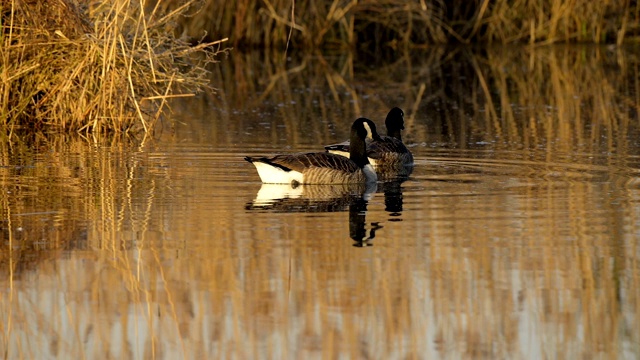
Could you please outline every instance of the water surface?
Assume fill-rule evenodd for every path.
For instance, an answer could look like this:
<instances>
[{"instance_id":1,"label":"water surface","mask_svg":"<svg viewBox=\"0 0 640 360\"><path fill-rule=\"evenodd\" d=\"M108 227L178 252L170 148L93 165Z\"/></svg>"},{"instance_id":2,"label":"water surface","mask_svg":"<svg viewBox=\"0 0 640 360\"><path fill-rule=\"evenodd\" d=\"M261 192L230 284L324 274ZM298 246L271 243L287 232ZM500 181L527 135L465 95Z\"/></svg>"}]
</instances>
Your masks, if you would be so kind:
<instances>
[{"instance_id":1,"label":"water surface","mask_svg":"<svg viewBox=\"0 0 640 360\"><path fill-rule=\"evenodd\" d=\"M219 91L175 105L175 124L159 127L153 138L111 142L53 138L3 144L0 153L1 249L0 350L8 358L424 358L636 358L640 356L639 319L640 149L637 112L637 57L632 49L564 48L433 51L420 56L399 54L395 61L378 63L352 55L276 56L237 53L211 70ZM384 133L383 118L390 107L401 106L407 114L406 140L417 162L408 180L378 183L375 188L314 186L298 188L263 186L253 166L243 160L243 156L314 150L347 138L350 124L358 115L372 118Z\"/></svg>"}]
</instances>

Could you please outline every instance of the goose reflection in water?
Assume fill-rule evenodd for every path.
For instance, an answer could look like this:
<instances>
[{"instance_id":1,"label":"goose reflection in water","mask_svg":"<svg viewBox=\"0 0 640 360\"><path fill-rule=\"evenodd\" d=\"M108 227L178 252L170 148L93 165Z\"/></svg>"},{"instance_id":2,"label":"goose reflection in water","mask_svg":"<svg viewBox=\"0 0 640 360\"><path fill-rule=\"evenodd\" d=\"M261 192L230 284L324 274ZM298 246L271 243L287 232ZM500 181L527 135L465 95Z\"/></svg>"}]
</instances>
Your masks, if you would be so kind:
<instances>
[{"instance_id":1,"label":"goose reflection in water","mask_svg":"<svg viewBox=\"0 0 640 360\"><path fill-rule=\"evenodd\" d=\"M366 217L368 201L362 198L354 200L349 206L349 222L350 236L355 242L352 246L359 247L373 246L372 241L375 237L375 232L383 227L377 222L371 222L371 228L367 236L366 221Z\"/></svg>"},{"instance_id":2,"label":"goose reflection in water","mask_svg":"<svg viewBox=\"0 0 640 360\"><path fill-rule=\"evenodd\" d=\"M382 228L378 223L371 223L371 229L367 235L366 213L368 204L377 190L378 183L370 183L368 184L315 185L263 184L252 202L246 205L246 210L253 210L288 213L297 212L315 213L320 212L332 212L349 211L349 218L350 236L355 242L354 246L360 247L371 246L371 241L375 236L375 231Z\"/></svg>"},{"instance_id":3,"label":"goose reflection in water","mask_svg":"<svg viewBox=\"0 0 640 360\"><path fill-rule=\"evenodd\" d=\"M255 199L245 207L248 210L259 210L275 212L284 212L288 213L297 212L337 212L347 210L350 204L357 199L370 200L377 190L377 183L361 184L308 185L300 184L295 185L287 184L263 184L257 194Z\"/></svg>"},{"instance_id":4,"label":"goose reflection in water","mask_svg":"<svg viewBox=\"0 0 640 360\"><path fill-rule=\"evenodd\" d=\"M383 183L355 184L321 185L262 184L254 200L246 205L246 210L282 213L305 213L338 212L348 211L349 217L350 238L354 241L354 246L359 247L371 246L377 230L384 228L379 222L372 222L368 225L366 220L367 210L370 201L376 192L381 190L384 194L385 211L389 213L389 221L401 221L401 215L403 208L402 182L407 179L400 179Z\"/></svg>"},{"instance_id":5,"label":"goose reflection in water","mask_svg":"<svg viewBox=\"0 0 640 360\"><path fill-rule=\"evenodd\" d=\"M384 194L385 211L389 213L390 218L389 221L402 221L401 216L403 209L403 198L402 189L401 185L404 180L397 180L393 181L389 181L382 184L381 187Z\"/></svg>"}]
</instances>

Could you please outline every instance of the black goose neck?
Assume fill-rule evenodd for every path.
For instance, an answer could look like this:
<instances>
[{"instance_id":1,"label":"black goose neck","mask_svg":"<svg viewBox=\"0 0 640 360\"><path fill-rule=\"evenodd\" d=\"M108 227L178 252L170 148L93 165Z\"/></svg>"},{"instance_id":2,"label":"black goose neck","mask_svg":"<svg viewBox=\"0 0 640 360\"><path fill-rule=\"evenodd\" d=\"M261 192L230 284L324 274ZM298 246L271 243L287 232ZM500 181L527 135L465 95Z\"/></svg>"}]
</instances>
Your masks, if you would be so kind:
<instances>
[{"instance_id":1,"label":"black goose neck","mask_svg":"<svg viewBox=\"0 0 640 360\"><path fill-rule=\"evenodd\" d=\"M366 152L366 144L363 138L362 138L355 133L356 137L352 135L350 141L350 159L354 162L361 168L370 163L369 162Z\"/></svg>"},{"instance_id":2,"label":"black goose neck","mask_svg":"<svg viewBox=\"0 0 640 360\"><path fill-rule=\"evenodd\" d=\"M401 141L402 141L401 132L401 130L396 128L391 127L387 127L388 130L387 135L390 137L395 138Z\"/></svg>"},{"instance_id":3,"label":"black goose neck","mask_svg":"<svg viewBox=\"0 0 640 360\"><path fill-rule=\"evenodd\" d=\"M400 109L396 108L390 111L385 120L385 124L387 128L387 135L396 139L401 140L401 132L404 128L404 122L402 113Z\"/></svg>"}]
</instances>

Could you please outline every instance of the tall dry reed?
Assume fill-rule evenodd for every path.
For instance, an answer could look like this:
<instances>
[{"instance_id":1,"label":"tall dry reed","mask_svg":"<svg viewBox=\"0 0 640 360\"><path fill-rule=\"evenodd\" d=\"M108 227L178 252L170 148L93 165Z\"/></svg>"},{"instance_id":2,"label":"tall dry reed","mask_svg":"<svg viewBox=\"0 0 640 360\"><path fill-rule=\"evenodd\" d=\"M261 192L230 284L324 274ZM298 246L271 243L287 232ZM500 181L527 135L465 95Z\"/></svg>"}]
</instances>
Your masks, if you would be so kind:
<instances>
[{"instance_id":1,"label":"tall dry reed","mask_svg":"<svg viewBox=\"0 0 640 360\"><path fill-rule=\"evenodd\" d=\"M155 8L147 12L138 0L116 0L108 2L78 3L72 0L27 1L3 0L0 5L2 19L0 57L0 123L11 134L14 130L27 129L91 132L125 132L134 129L149 131L166 108L166 100L172 97L190 95L209 86L202 63L213 61L220 48L206 50L211 46L219 46L220 42L193 46L174 37L171 30L172 23L181 11L162 16ZM193 54L201 55L200 60L194 60Z\"/></svg>"},{"instance_id":2,"label":"tall dry reed","mask_svg":"<svg viewBox=\"0 0 640 360\"><path fill-rule=\"evenodd\" d=\"M198 39L205 35L215 39L228 36L235 46L256 47L314 47L357 46L377 51L387 46L423 45L437 43L511 43L516 42L539 43L571 42L620 43L629 38L636 39L640 33L640 6L631 0L609 1L578 0L569 2L558 0L487 1L483 0L445 2L441 0L402 1L398 0L335 0L323 2L303 0L244 0L233 2L218 0L205 0L201 6L191 8L191 16L182 18L179 33ZM184 2L180 0L160 1L164 9L178 8Z\"/></svg>"},{"instance_id":3,"label":"tall dry reed","mask_svg":"<svg viewBox=\"0 0 640 360\"><path fill-rule=\"evenodd\" d=\"M469 35L490 42L506 43L520 41L535 43L577 42L600 43L622 43L627 36L637 38L640 28L638 22L638 5L628 0L614 1L596 1L582 0L566 2L557 0L515 1L498 0L491 2L485 1L475 16L473 22L473 27Z\"/></svg>"}]
</instances>

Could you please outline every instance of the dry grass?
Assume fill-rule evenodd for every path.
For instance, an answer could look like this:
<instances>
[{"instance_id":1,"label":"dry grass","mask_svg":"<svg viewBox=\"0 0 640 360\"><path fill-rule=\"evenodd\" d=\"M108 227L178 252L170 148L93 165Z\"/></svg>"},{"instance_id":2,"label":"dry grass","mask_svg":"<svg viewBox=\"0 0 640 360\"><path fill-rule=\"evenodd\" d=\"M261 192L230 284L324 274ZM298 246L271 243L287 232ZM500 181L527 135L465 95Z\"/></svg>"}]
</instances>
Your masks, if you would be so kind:
<instances>
[{"instance_id":1,"label":"dry grass","mask_svg":"<svg viewBox=\"0 0 640 360\"><path fill-rule=\"evenodd\" d=\"M482 0L445 2L441 0L424 0L408 2L397 0L335 0L323 2L297 0L245 0L234 2L219 0L207 0L192 9L192 16L183 18L180 25L180 32L197 39L207 35L214 39L229 36L234 45L253 47L293 46L311 48L317 47L356 46L376 50L385 45L393 46L422 45L437 43L511 43L516 42L539 43L572 42L621 43L627 39L636 40L640 34L639 5L629 0L615 1L578 0L569 2L557 0L486 1ZM168 9L180 7L182 0L162 1L162 7Z\"/></svg>"},{"instance_id":2,"label":"dry grass","mask_svg":"<svg viewBox=\"0 0 640 360\"><path fill-rule=\"evenodd\" d=\"M568 2L564 1L543 0L537 1L514 1L499 0L493 2L486 10L478 13L474 25L474 29L483 29L477 31L479 37L489 42L496 42L505 43L517 41L525 41L531 43L577 42L604 43L622 43L629 32L634 36L638 37L638 5L628 0L618 1L595 1L581 0ZM475 35L475 31L470 34Z\"/></svg>"},{"instance_id":3,"label":"dry grass","mask_svg":"<svg viewBox=\"0 0 640 360\"><path fill-rule=\"evenodd\" d=\"M192 8L193 16L183 18L180 27L180 33L196 39L206 35L214 39L225 33L233 42L234 46L255 47L277 47L296 46L313 47L321 45L328 47L339 47L359 42L367 42L373 47L398 37L403 41L428 42L446 42L447 29L441 20L445 15L442 6L427 6L424 1L409 3L397 0L369 1L343 1L335 0L326 2L275 0L245 0L234 2L218 0L203 1L202 8ZM182 1L161 1L161 6L165 9L172 9L181 6Z\"/></svg>"},{"instance_id":4,"label":"dry grass","mask_svg":"<svg viewBox=\"0 0 640 360\"><path fill-rule=\"evenodd\" d=\"M0 124L11 134L20 129L91 132L97 134L106 132L149 131L166 108L166 99L177 96L187 96L208 87L202 63L213 61L220 48L206 50L208 46L219 46L220 42L192 46L171 36L170 25L180 11L162 17L155 9L145 12L139 1L127 0L78 4L72 0L26 1L3 0L0 4L2 15L2 45L0 49ZM203 55L198 62L192 59L195 53Z\"/></svg>"}]
</instances>

